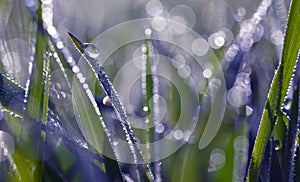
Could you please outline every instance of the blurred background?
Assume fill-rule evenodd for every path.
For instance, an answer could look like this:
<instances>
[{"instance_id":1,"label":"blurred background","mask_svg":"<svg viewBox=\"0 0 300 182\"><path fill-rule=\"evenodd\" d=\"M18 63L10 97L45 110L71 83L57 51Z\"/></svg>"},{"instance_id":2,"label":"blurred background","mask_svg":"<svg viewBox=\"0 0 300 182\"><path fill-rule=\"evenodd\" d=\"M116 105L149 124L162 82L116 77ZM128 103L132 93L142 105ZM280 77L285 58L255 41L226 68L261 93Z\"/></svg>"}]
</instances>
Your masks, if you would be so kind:
<instances>
[{"instance_id":1,"label":"blurred background","mask_svg":"<svg viewBox=\"0 0 300 182\"><path fill-rule=\"evenodd\" d=\"M98 59L120 95L137 138L141 143L145 144L169 137L176 142L176 147L154 164L154 176L158 175L162 181L243 181L245 176L260 119L274 72L280 60L288 9L290 1L280 0L255 0L251 1L235 0L186 0L138 0L107 1L91 0L42 0L41 2L51 8L43 16L43 22L52 21L65 47L69 49L76 62L82 60L81 56L74 47L66 32L71 32L83 42L93 42L99 49ZM1 71L25 88L29 74L29 63L31 59L31 50L33 35L33 18L29 11L36 8L36 0L0 0L0 47ZM62 71L53 64L50 91L50 99L55 106L55 111L66 129L72 131L73 135L85 138L76 124L72 102L72 90L68 89ZM108 181L120 181L122 176L129 182L132 166L125 164L119 164L125 173L121 175L117 163L105 156L106 173L97 176L97 170L92 175ZM79 172L83 167L77 167L83 164L90 165L81 154L69 149L64 153L81 157L72 171L68 166L62 172L80 174L78 178L68 174L65 180L84 179L89 173L87 169ZM147 25L111 33L117 25L141 18L150 18ZM152 87L153 97L145 103L146 89L146 58L151 61ZM273 135L276 144L275 148L280 160L284 127L278 124ZM49 179L60 171L61 164L53 164L48 171ZM116 136L123 129L113 126L116 119L111 116L107 127L112 127ZM109 104L101 103L103 98L95 98L109 116L112 108ZM1 112L1 129L4 130L7 116ZM133 42L120 46L126 37L133 38ZM148 41L134 39L140 32ZM147 128L150 117L154 120L153 126ZM150 135L151 140L146 135L152 132L154 136ZM108 55L107 50L114 50ZM92 76L87 75L87 80ZM159 40L171 40L169 42Z\"/></svg>"}]
</instances>

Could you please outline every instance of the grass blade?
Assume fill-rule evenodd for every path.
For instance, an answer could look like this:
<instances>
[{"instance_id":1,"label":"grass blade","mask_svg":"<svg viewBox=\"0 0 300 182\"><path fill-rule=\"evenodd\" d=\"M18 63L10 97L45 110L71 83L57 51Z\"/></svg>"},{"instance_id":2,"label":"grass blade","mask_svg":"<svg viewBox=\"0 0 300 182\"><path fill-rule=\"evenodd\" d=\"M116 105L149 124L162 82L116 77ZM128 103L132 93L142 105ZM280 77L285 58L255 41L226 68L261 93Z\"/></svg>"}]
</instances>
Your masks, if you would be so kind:
<instances>
[{"instance_id":1,"label":"grass blade","mask_svg":"<svg viewBox=\"0 0 300 182\"><path fill-rule=\"evenodd\" d=\"M13 110L14 112L19 113L19 114L23 112L23 108L25 105L23 101L24 101L25 92L24 89L22 89L20 85L18 85L15 83L9 78L4 75L5 74L0 73L0 101L3 107L7 109Z\"/></svg>"},{"instance_id":2,"label":"grass blade","mask_svg":"<svg viewBox=\"0 0 300 182\"><path fill-rule=\"evenodd\" d=\"M286 32L282 57L280 65L275 74L274 78L272 82L267 101L260 124L254 147L251 158L251 162L248 170L247 181L257 181L259 176L260 167L263 157L266 146L276 122L277 115L280 113L280 109L283 103L285 95L286 95L296 62L300 46L300 37L298 34L300 27L300 19L298 18L300 15L300 0L293 0L291 4L288 22Z\"/></svg>"},{"instance_id":3,"label":"grass blade","mask_svg":"<svg viewBox=\"0 0 300 182\"><path fill-rule=\"evenodd\" d=\"M149 167L149 166L145 161L144 157L137 143L130 125L127 116L125 109L122 103L120 98L117 93L112 84L108 78L103 68L99 65L97 63L95 58L88 55L90 53L86 51L89 47L86 46L93 46L90 44L84 44L77 38L69 32L68 33L69 35L74 44L77 49L83 56L87 62L93 68L94 72L98 79L103 89L106 93L107 95L110 99L115 111L118 118L121 122L124 131L126 135L126 139L130 149L133 156L134 163L137 164L138 171L137 172L138 179L139 181L145 177L143 177L142 166L139 164L146 164L147 175L150 180L153 180L153 176L152 172Z\"/></svg>"},{"instance_id":4,"label":"grass blade","mask_svg":"<svg viewBox=\"0 0 300 182\"><path fill-rule=\"evenodd\" d=\"M297 147L295 142L298 134L298 130L300 118L299 111L299 82L298 78L295 78L295 83L293 96L293 100L290 112L291 114L290 120L287 131L286 138L285 146L284 163L283 170L284 168L284 175L285 181L287 181L292 182L294 177L295 165L295 155Z\"/></svg>"}]
</instances>

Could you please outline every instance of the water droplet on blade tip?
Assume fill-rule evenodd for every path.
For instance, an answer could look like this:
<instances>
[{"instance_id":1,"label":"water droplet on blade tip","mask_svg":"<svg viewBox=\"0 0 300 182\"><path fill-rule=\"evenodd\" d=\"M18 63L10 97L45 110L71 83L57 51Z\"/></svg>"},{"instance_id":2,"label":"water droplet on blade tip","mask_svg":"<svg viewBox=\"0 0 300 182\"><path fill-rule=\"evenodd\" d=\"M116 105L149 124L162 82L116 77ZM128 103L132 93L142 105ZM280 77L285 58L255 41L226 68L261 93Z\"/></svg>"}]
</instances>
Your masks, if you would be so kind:
<instances>
[{"instance_id":1,"label":"water droplet on blade tip","mask_svg":"<svg viewBox=\"0 0 300 182\"><path fill-rule=\"evenodd\" d=\"M94 44L90 43L84 43L83 46L84 46L83 49L84 47L84 52L88 57L96 59L94 58L96 58L100 55L100 51L98 47Z\"/></svg>"}]
</instances>

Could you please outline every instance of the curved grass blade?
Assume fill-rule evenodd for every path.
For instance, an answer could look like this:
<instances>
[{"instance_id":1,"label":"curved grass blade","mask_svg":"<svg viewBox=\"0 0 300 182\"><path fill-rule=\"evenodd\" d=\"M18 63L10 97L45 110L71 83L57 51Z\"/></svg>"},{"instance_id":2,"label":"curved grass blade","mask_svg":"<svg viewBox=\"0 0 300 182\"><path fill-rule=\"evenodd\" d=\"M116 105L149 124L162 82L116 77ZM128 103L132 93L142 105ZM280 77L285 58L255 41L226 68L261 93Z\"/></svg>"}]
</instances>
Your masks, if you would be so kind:
<instances>
[{"instance_id":1,"label":"curved grass blade","mask_svg":"<svg viewBox=\"0 0 300 182\"><path fill-rule=\"evenodd\" d=\"M49 64L45 58L45 54L47 49L47 37L42 27L42 22L38 21L35 25L37 28L36 35L33 48L34 60L30 64L30 74L26 86L24 103L25 102L26 106L24 107L23 118L23 122L21 132L18 143L22 152L25 155L29 156L30 159L35 162L36 169L33 173L33 180L38 181L42 180L43 176L43 159L42 161L44 150L44 143L46 134L41 128L43 115L47 115L48 109L48 102L44 103L44 96L45 94L45 99L49 99L45 92L48 88L45 87L45 84L49 81L45 79L49 74ZM40 11L36 12L41 16ZM44 110L47 113L43 113ZM39 11L41 8L39 6ZM44 106L46 108L43 110Z\"/></svg>"},{"instance_id":2,"label":"curved grass blade","mask_svg":"<svg viewBox=\"0 0 300 182\"><path fill-rule=\"evenodd\" d=\"M282 57L279 67L276 72L273 80L271 86L268 96L267 102L263 113L255 143L251 158L251 162L248 170L247 181L257 181L259 176L260 167L263 157L266 146L276 122L277 117L280 113L280 109L283 103L285 95L286 95L296 62L300 46L300 38L299 34L300 26L300 19L298 18L300 15L300 0L292 0L286 32Z\"/></svg>"},{"instance_id":3,"label":"curved grass blade","mask_svg":"<svg viewBox=\"0 0 300 182\"><path fill-rule=\"evenodd\" d=\"M73 69L77 65L73 57L69 51L64 45L58 46L58 43L63 43L60 36L56 29L53 25L53 16L49 21L48 17L47 19L40 15L37 19L33 19L37 22L42 22L43 26L40 26L47 35L47 36L53 44L49 43L51 51L52 51L53 55L61 70L66 79L68 87L72 90L72 86L73 80L78 81L76 78L77 75L75 75ZM84 110L91 105L95 108L89 111L89 116L94 116L87 118L83 116L80 116L81 121L91 124L89 128L90 130L84 132L86 133L88 132L94 134L98 134L92 136L92 143L99 153L99 148L103 139L103 134L105 129L105 125L101 126L98 122L103 123L102 119L97 114L98 107L91 103L95 103L94 98L89 98L91 102L86 102L84 103L79 101L78 103L73 102L75 108L79 108ZM40 13L44 13L49 11L49 9L53 10L53 2L40 1L41 7ZM88 97L86 93L80 92L81 96L84 98ZM105 169L103 166L103 162L101 168L105 173ZM92 118L97 118L94 120L89 120ZM90 147L88 150L92 150Z\"/></svg>"},{"instance_id":4,"label":"curved grass blade","mask_svg":"<svg viewBox=\"0 0 300 182\"><path fill-rule=\"evenodd\" d=\"M71 70L75 70L71 68L76 66L68 64L67 59L74 61L74 60L68 50L64 47L60 50L55 47L51 45L52 52L54 52L54 56L67 82L68 87L73 91L72 95L73 102L73 106L75 111L74 113L78 116L76 122L86 138L86 139L98 152L103 150L102 146L104 139L104 135L106 126L102 120L102 118L99 114L99 109L95 103L95 98L87 95L86 90L82 86L75 74ZM105 172L105 168L101 162L103 172ZM57 41L52 39L55 43ZM102 125L98 124L101 123Z\"/></svg>"},{"instance_id":5,"label":"curved grass blade","mask_svg":"<svg viewBox=\"0 0 300 182\"><path fill-rule=\"evenodd\" d=\"M110 99L115 111L118 118L123 126L123 129L126 135L128 144L133 156L134 162L134 163L138 164L137 169L138 167L138 178L139 182L142 178L143 180L143 175L142 168L140 164L146 164L147 168L147 175L150 180L153 180L153 175L148 165L144 160L144 157L137 143L132 130L129 123L125 109L117 93L112 84L108 78L104 70L101 66L97 64L96 59L88 55L88 53L86 50L90 44L89 45L85 44L84 44L77 38L72 34L69 31L68 34L73 42L75 46L85 59L90 65L93 68L94 72L98 78L102 87L105 91L107 95Z\"/></svg>"},{"instance_id":6,"label":"curved grass blade","mask_svg":"<svg viewBox=\"0 0 300 182\"><path fill-rule=\"evenodd\" d=\"M52 168L58 173L66 174L73 164L70 160L72 158L86 158L85 160L92 166L97 164L101 170L105 172L101 157L95 152L90 151L87 147L87 145L83 139L60 125L61 122L56 114L49 109L48 112L46 125L43 129L47 134L47 149L54 152L60 163L53 166L53 161L45 159L44 163L47 168ZM0 74L0 95L1 109L3 112L7 127L7 129L15 137L19 136L23 118L22 111L24 104L25 93L24 89L19 86L2 74ZM18 151L12 154L11 163L16 165L16 169L13 173L14 176L8 178L14 181L32 181L31 167L36 165L19 151ZM48 175L48 172L44 173Z\"/></svg>"}]
</instances>

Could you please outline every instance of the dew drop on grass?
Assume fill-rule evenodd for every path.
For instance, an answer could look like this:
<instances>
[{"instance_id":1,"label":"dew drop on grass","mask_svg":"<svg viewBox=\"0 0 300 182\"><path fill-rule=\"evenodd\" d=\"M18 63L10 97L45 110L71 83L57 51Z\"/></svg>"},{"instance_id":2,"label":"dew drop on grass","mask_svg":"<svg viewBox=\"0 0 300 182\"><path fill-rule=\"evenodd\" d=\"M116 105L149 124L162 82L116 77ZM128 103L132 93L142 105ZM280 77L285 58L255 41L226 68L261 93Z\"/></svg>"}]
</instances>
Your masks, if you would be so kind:
<instances>
[{"instance_id":1,"label":"dew drop on grass","mask_svg":"<svg viewBox=\"0 0 300 182\"><path fill-rule=\"evenodd\" d=\"M114 145L112 146L117 146L119 142L116 138L115 140L113 140L112 144Z\"/></svg>"},{"instance_id":2,"label":"dew drop on grass","mask_svg":"<svg viewBox=\"0 0 300 182\"><path fill-rule=\"evenodd\" d=\"M0 109L0 122L1 121L4 115L3 113L3 109ZM2 107L0 102L0 108Z\"/></svg>"},{"instance_id":3,"label":"dew drop on grass","mask_svg":"<svg viewBox=\"0 0 300 182\"><path fill-rule=\"evenodd\" d=\"M56 44L56 45L58 49L62 49L64 46L63 42L62 41L58 41Z\"/></svg>"},{"instance_id":4,"label":"dew drop on grass","mask_svg":"<svg viewBox=\"0 0 300 182\"><path fill-rule=\"evenodd\" d=\"M79 73L80 71L79 67L77 66L73 66L72 71L75 73Z\"/></svg>"},{"instance_id":5,"label":"dew drop on grass","mask_svg":"<svg viewBox=\"0 0 300 182\"><path fill-rule=\"evenodd\" d=\"M247 105L246 108L246 116L250 116L253 112L253 108Z\"/></svg>"},{"instance_id":6,"label":"dew drop on grass","mask_svg":"<svg viewBox=\"0 0 300 182\"><path fill-rule=\"evenodd\" d=\"M129 175L124 173L125 174L122 174L123 179L127 182L134 182L134 181Z\"/></svg>"},{"instance_id":7,"label":"dew drop on grass","mask_svg":"<svg viewBox=\"0 0 300 182\"><path fill-rule=\"evenodd\" d=\"M147 52L147 48L146 45L142 45L141 50L144 54L145 53Z\"/></svg>"},{"instance_id":8,"label":"dew drop on grass","mask_svg":"<svg viewBox=\"0 0 300 182\"><path fill-rule=\"evenodd\" d=\"M147 106L144 106L143 109L143 111L147 112L149 109Z\"/></svg>"},{"instance_id":9,"label":"dew drop on grass","mask_svg":"<svg viewBox=\"0 0 300 182\"><path fill-rule=\"evenodd\" d=\"M98 47L94 44L90 43L85 43L84 42L83 47L85 54L91 58L95 58L94 59L98 57L100 55L100 51Z\"/></svg>"},{"instance_id":10,"label":"dew drop on grass","mask_svg":"<svg viewBox=\"0 0 300 182\"><path fill-rule=\"evenodd\" d=\"M203 72L203 76L206 78L210 78L212 75L212 71L211 70L207 68L207 70L206 68Z\"/></svg>"},{"instance_id":11,"label":"dew drop on grass","mask_svg":"<svg viewBox=\"0 0 300 182\"><path fill-rule=\"evenodd\" d=\"M149 180L152 181L154 180L154 178L153 174L149 171L146 172L148 173L146 173L148 177Z\"/></svg>"},{"instance_id":12,"label":"dew drop on grass","mask_svg":"<svg viewBox=\"0 0 300 182\"><path fill-rule=\"evenodd\" d=\"M280 150L281 148L281 144L280 140L276 139L274 142L275 151L276 150Z\"/></svg>"},{"instance_id":13,"label":"dew drop on grass","mask_svg":"<svg viewBox=\"0 0 300 182\"><path fill-rule=\"evenodd\" d=\"M89 88L87 84L85 83L84 82L83 87L84 89L88 89Z\"/></svg>"},{"instance_id":14,"label":"dew drop on grass","mask_svg":"<svg viewBox=\"0 0 300 182\"><path fill-rule=\"evenodd\" d=\"M15 146L13 137L8 133L0 130L0 161L2 161L6 160L10 152L11 153L12 153L14 149L14 145Z\"/></svg>"},{"instance_id":15,"label":"dew drop on grass","mask_svg":"<svg viewBox=\"0 0 300 182\"><path fill-rule=\"evenodd\" d=\"M150 37L152 33L152 30L150 28L146 28L144 34L145 32L146 37Z\"/></svg>"},{"instance_id":16,"label":"dew drop on grass","mask_svg":"<svg viewBox=\"0 0 300 182\"><path fill-rule=\"evenodd\" d=\"M62 91L61 90L60 95L63 97L61 98L66 98L66 93Z\"/></svg>"},{"instance_id":17,"label":"dew drop on grass","mask_svg":"<svg viewBox=\"0 0 300 182\"><path fill-rule=\"evenodd\" d=\"M291 109L292 103L292 99L288 98L284 101L283 108L283 109L287 111Z\"/></svg>"},{"instance_id":18,"label":"dew drop on grass","mask_svg":"<svg viewBox=\"0 0 300 182\"><path fill-rule=\"evenodd\" d=\"M110 102L110 98L107 96L106 95L103 99L103 101L102 101L104 105L108 105Z\"/></svg>"}]
</instances>

